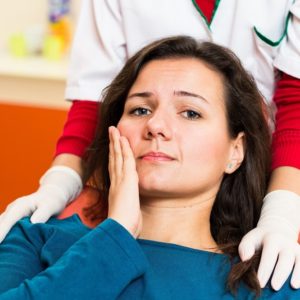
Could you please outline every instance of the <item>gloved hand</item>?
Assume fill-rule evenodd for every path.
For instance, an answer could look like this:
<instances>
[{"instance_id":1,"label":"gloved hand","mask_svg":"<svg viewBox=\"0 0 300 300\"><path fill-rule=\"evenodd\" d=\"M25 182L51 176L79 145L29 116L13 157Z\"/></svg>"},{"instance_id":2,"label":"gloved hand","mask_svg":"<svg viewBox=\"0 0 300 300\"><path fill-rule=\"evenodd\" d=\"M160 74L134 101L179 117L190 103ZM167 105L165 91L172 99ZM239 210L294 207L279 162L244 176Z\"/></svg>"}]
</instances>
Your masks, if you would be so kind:
<instances>
[{"instance_id":1,"label":"gloved hand","mask_svg":"<svg viewBox=\"0 0 300 300\"><path fill-rule=\"evenodd\" d=\"M300 197L295 193L284 190L278 190L267 194L263 201L263 205L260 218L257 227L244 236L239 246L239 252L240 256L243 261L249 259L253 256L254 252L262 247L262 254L258 272L258 277L261 287L265 287L274 269L274 271L271 282L272 287L276 290L280 289L293 270L293 274L291 278L291 286L295 288L300 288L300 246L298 243L298 238L300 226Z\"/></svg>"},{"instance_id":2,"label":"gloved hand","mask_svg":"<svg viewBox=\"0 0 300 300\"><path fill-rule=\"evenodd\" d=\"M6 210L0 215L0 243L3 240L9 231L17 221L26 216L31 216L31 223L45 222L53 215L60 213L65 207L69 203L78 196L82 189L82 182L80 176L71 168L63 166L54 166L49 169L42 177L40 180L40 186L37 191L29 195L17 199L7 206Z\"/></svg>"}]
</instances>

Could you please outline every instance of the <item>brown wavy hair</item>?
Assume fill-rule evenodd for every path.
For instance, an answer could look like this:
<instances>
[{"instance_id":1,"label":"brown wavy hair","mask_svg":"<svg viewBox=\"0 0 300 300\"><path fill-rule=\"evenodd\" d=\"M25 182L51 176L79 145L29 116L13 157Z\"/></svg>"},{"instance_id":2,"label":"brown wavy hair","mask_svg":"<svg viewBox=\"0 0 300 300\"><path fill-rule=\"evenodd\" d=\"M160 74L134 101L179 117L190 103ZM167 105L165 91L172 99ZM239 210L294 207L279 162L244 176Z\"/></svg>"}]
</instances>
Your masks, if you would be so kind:
<instances>
[{"instance_id":1,"label":"brown wavy hair","mask_svg":"<svg viewBox=\"0 0 300 300\"><path fill-rule=\"evenodd\" d=\"M257 225L263 198L265 194L269 176L270 164L270 146L271 136L269 130L266 113L267 110L262 97L256 86L254 79L246 72L237 56L227 48L208 42L199 42L189 36L176 36L155 41L142 49L130 58L108 88L104 91L102 104L100 110L99 122L97 126L94 141L84 157L84 181L97 188L101 195L100 199L85 211L92 220L105 218L107 211L107 202L110 184L108 169L108 158L109 148L108 127L112 125L116 126L122 116L125 102L130 89L134 83L142 68L150 61L174 58L189 58L198 59L208 67L222 76L225 93L225 104L229 134L233 139L242 131L245 135L245 157L240 167L232 174L225 174L213 206L210 219L212 234L219 248L230 257L232 266L228 279L227 286L231 292L235 293L241 280L258 296L261 290L256 275L258 260L257 256L247 262L238 261L238 246L243 236Z\"/></svg>"}]
</instances>

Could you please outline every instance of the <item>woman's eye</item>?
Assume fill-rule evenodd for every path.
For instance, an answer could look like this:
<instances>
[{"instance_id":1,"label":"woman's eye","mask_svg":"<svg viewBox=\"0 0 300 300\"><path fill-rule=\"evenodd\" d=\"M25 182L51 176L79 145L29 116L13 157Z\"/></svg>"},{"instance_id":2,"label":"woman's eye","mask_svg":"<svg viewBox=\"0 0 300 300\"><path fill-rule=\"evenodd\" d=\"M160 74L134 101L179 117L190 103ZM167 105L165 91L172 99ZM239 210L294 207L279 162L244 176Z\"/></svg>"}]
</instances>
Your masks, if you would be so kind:
<instances>
[{"instance_id":1,"label":"woman's eye","mask_svg":"<svg viewBox=\"0 0 300 300\"><path fill-rule=\"evenodd\" d=\"M138 108L132 109L130 112L130 114L138 116L148 115L152 112L149 109L140 107Z\"/></svg>"},{"instance_id":2,"label":"woman's eye","mask_svg":"<svg viewBox=\"0 0 300 300\"><path fill-rule=\"evenodd\" d=\"M183 112L182 113L182 114L185 118L190 119L197 119L201 118L201 115L198 113L192 110L187 110Z\"/></svg>"}]
</instances>

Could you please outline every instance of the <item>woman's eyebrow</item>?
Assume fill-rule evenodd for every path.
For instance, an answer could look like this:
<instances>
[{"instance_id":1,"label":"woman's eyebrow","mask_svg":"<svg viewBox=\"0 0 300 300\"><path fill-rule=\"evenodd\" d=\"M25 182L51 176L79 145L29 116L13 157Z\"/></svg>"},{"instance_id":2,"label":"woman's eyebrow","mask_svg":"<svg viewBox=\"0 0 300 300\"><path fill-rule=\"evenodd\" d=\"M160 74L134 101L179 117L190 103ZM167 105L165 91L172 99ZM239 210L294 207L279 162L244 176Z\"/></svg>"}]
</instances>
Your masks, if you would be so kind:
<instances>
[{"instance_id":1,"label":"woman's eyebrow","mask_svg":"<svg viewBox=\"0 0 300 300\"><path fill-rule=\"evenodd\" d=\"M179 96L186 96L190 97L197 98L204 101L205 103L209 104L209 102L205 97L201 96L201 95L186 91L180 90L178 91L174 91L174 95Z\"/></svg>"},{"instance_id":2,"label":"woman's eyebrow","mask_svg":"<svg viewBox=\"0 0 300 300\"><path fill-rule=\"evenodd\" d=\"M182 97L186 97L186 96L195 98L199 99L203 101L207 104L209 104L209 101L204 97L198 94L182 90L178 90L180 91L174 91L174 95L177 96ZM133 93L128 96L127 99L130 99L136 97L145 98L149 98L154 95L153 94L152 92L135 92L137 93Z\"/></svg>"},{"instance_id":3,"label":"woman's eyebrow","mask_svg":"<svg viewBox=\"0 0 300 300\"><path fill-rule=\"evenodd\" d=\"M148 92L139 92L131 94L126 98L128 99L136 97L147 98L151 97L153 94L154 93Z\"/></svg>"}]
</instances>

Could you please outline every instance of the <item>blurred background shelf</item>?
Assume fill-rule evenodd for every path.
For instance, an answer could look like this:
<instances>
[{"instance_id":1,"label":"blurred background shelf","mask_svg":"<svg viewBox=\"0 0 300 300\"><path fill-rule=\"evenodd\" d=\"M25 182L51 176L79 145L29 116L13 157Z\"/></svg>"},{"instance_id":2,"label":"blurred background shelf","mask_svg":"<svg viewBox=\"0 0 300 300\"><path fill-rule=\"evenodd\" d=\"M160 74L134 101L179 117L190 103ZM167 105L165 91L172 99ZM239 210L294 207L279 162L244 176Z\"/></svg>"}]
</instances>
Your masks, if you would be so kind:
<instances>
[{"instance_id":1,"label":"blurred background shelf","mask_svg":"<svg viewBox=\"0 0 300 300\"><path fill-rule=\"evenodd\" d=\"M0 53L0 102L24 105L29 105L41 107L45 107L63 109L67 109L71 104L64 100L64 93L66 81L68 63L67 58L57 61L49 61L41 57L14 58L9 55L4 53Z\"/></svg>"},{"instance_id":2,"label":"blurred background shelf","mask_svg":"<svg viewBox=\"0 0 300 300\"><path fill-rule=\"evenodd\" d=\"M47 30L49 23L48 15L49 4L49 0L12 0L8 1L4 0L0 0L1 9L0 14L0 102L29 105L62 109L67 109L71 105L64 100L64 92L67 73L68 55L63 59L58 61L53 61L47 60L42 57L29 56L25 58L16 58L9 55L9 40L12 35L23 33L34 30ZM72 31L74 30L82 0L70 0L71 5L70 18Z\"/></svg>"},{"instance_id":3,"label":"blurred background shelf","mask_svg":"<svg viewBox=\"0 0 300 300\"><path fill-rule=\"evenodd\" d=\"M41 56L34 56L22 58L18 58L14 57L3 51L0 55L0 76L12 76L30 78L52 80L60 80L65 81L67 73L67 69L68 61L66 57L60 60L56 61L47 60Z\"/></svg>"}]
</instances>

